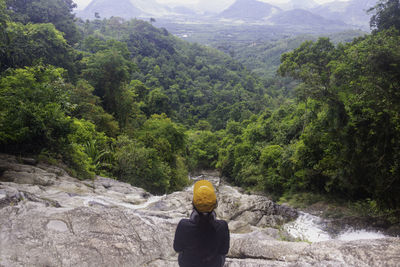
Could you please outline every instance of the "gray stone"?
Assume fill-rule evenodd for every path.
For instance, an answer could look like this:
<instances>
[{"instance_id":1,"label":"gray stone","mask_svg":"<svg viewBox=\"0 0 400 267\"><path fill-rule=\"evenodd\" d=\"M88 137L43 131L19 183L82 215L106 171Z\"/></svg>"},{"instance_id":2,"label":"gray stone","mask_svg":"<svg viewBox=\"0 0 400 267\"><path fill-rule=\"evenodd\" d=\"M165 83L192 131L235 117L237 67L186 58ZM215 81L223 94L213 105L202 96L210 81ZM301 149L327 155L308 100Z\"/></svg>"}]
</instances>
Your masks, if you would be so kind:
<instances>
[{"instance_id":1,"label":"gray stone","mask_svg":"<svg viewBox=\"0 0 400 267\"><path fill-rule=\"evenodd\" d=\"M50 220L47 224L47 228L50 230L54 230L60 232L67 232L69 230L67 224L64 222L60 220Z\"/></svg>"},{"instance_id":2,"label":"gray stone","mask_svg":"<svg viewBox=\"0 0 400 267\"><path fill-rule=\"evenodd\" d=\"M191 200L192 194L191 187L184 191L162 196L153 196L142 189L112 179L97 177L92 188L93 181L81 181L69 176L58 168L39 164L35 166L21 164L12 156L0 154L0 168L9 182L0 182L0 266L145 266L164 267L177 266L177 255L172 248L175 229L180 219L188 216L192 208ZM296 218L297 211L286 206L278 205L265 197L245 194L240 190L220 182L219 177L211 177L218 193L219 206L216 210L218 217L228 220L231 236L231 247L224 266L232 267L241 266L247 267L266 266L397 266L400 261L400 238L392 238L347 242L335 240L315 243L297 242L288 242L290 236L280 230L282 224ZM208 173L203 173L199 179L209 178Z\"/></svg>"},{"instance_id":3,"label":"gray stone","mask_svg":"<svg viewBox=\"0 0 400 267\"><path fill-rule=\"evenodd\" d=\"M38 162L37 160L33 158L28 158L24 157L20 159L23 164L32 165L33 165L33 166L37 164Z\"/></svg>"},{"instance_id":4,"label":"gray stone","mask_svg":"<svg viewBox=\"0 0 400 267\"><path fill-rule=\"evenodd\" d=\"M2 181L11 182L22 184L27 184L47 186L53 184L53 181L56 176L55 174L45 172L40 169L36 168L33 168L29 170L20 169L14 168L18 170L10 170L4 171L2 175L0 180Z\"/></svg>"},{"instance_id":5,"label":"gray stone","mask_svg":"<svg viewBox=\"0 0 400 267\"><path fill-rule=\"evenodd\" d=\"M395 226L391 226L388 230L389 231L387 232L393 236L395 236L400 237L400 225L393 225Z\"/></svg>"}]
</instances>

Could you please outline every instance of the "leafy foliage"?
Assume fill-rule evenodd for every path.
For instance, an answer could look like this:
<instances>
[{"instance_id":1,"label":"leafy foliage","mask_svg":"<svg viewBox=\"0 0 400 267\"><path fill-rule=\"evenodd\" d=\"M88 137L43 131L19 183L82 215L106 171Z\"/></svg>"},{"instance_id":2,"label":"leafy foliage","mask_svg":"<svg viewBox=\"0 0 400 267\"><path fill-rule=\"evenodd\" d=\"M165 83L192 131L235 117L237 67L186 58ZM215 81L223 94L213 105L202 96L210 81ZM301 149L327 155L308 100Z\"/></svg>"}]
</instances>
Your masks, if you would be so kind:
<instances>
[{"instance_id":1,"label":"leafy foliage","mask_svg":"<svg viewBox=\"0 0 400 267\"><path fill-rule=\"evenodd\" d=\"M75 53L67 43L63 37L62 33L56 30L53 24L30 24L24 25L20 23L8 22L5 30L6 40L4 43L4 49L0 51L0 56L1 62L0 67L0 71L4 71L8 68L15 68L27 66L33 66L41 62L44 64L49 64L67 69L72 79L76 72L76 68L74 65L75 57Z\"/></svg>"},{"instance_id":2,"label":"leafy foliage","mask_svg":"<svg viewBox=\"0 0 400 267\"><path fill-rule=\"evenodd\" d=\"M29 151L34 151L43 148L47 148L54 147L59 139L69 134L72 130L71 120L64 115L68 108L68 98L61 76L64 70L51 67L51 68L40 66L22 69L18 69L11 72L0 80L1 100L1 143L6 146L15 147L19 150L23 149Z\"/></svg>"},{"instance_id":3,"label":"leafy foliage","mask_svg":"<svg viewBox=\"0 0 400 267\"><path fill-rule=\"evenodd\" d=\"M6 4L5 0L0 0L0 46L1 52L4 48L4 43L6 40L5 27L6 29L6 23L8 19L8 17L6 13Z\"/></svg>"},{"instance_id":4,"label":"leafy foliage","mask_svg":"<svg viewBox=\"0 0 400 267\"><path fill-rule=\"evenodd\" d=\"M400 0L381 0L373 7L367 11L371 13L374 13L370 21L370 27L378 31L387 30L391 27L396 28L399 32L400 28Z\"/></svg>"},{"instance_id":5,"label":"leafy foliage","mask_svg":"<svg viewBox=\"0 0 400 267\"><path fill-rule=\"evenodd\" d=\"M74 21L74 15L72 12L76 5L72 0L32 0L28 1L22 0L6 0L8 12L13 21L25 24L32 23L34 24L49 23L53 24L57 29L65 34L65 37L71 45L75 43L79 40L79 33Z\"/></svg>"},{"instance_id":6,"label":"leafy foliage","mask_svg":"<svg viewBox=\"0 0 400 267\"><path fill-rule=\"evenodd\" d=\"M101 132L105 132L108 136L112 137L116 137L119 132L119 127L118 123L112 115L106 112L101 105L101 98L93 94L94 88L85 80L79 80L75 87L71 88L70 100L74 107L71 112L73 116L79 119L84 119L90 121L96 125L96 129Z\"/></svg>"},{"instance_id":7,"label":"leafy foliage","mask_svg":"<svg viewBox=\"0 0 400 267\"><path fill-rule=\"evenodd\" d=\"M220 134L212 132L207 128L204 130L192 131L188 133L189 157L189 165L190 169L194 170L199 169L214 169L216 165L218 158L218 144L221 138Z\"/></svg>"},{"instance_id":8,"label":"leafy foliage","mask_svg":"<svg viewBox=\"0 0 400 267\"><path fill-rule=\"evenodd\" d=\"M144 188L150 191L158 194L175 191L180 189L188 184L186 167L183 161L184 151L186 144L186 138L183 130L164 115L154 115L144 123L143 127L139 133L137 142L123 136L118 140L116 154L117 164L116 175L123 180Z\"/></svg>"},{"instance_id":9,"label":"leafy foliage","mask_svg":"<svg viewBox=\"0 0 400 267\"><path fill-rule=\"evenodd\" d=\"M232 119L240 121L261 110L265 105L261 96L266 93L262 83L231 58L216 50L199 46L199 45L186 43L172 36L164 29L156 29L149 23L137 20L125 21L121 19L112 18L108 20L88 22L81 25L86 38L81 48L86 51L96 52L110 44L109 38L116 38L126 45L129 51L128 56L133 59L137 66L131 77L142 82L147 87L151 89L147 98L147 106L142 109L148 116L155 113L159 114L164 113L183 124L193 126L200 120L207 120L212 126L214 130L224 128L227 120Z\"/></svg>"},{"instance_id":10,"label":"leafy foliage","mask_svg":"<svg viewBox=\"0 0 400 267\"><path fill-rule=\"evenodd\" d=\"M283 75L288 75L303 82L297 89L296 93L299 103L281 107L271 113L267 111L254 122L249 123L245 129L236 133L220 150L219 166L224 174L240 185L261 188L278 197L285 192L296 191L309 191L317 193L338 195L355 200L371 198L380 207L396 208L400 204L400 200L394 192L400 188L399 173L399 146L400 134L398 126L399 96L399 34L396 30L392 29L356 39L350 44L335 46L327 39L322 38L315 42L306 42L293 51L283 55L279 72Z\"/></svg>"},{"instance_id":11,"label":"leafy foliage","mask_svg":"<svg viewBox=\"0 0 400 267\"><path fill-rule=\"evenodd\" d=\"M328 33L301 34L289 37L285 36L278 38L263 40L258 36L256 41L249 37L245 42L229 42L221 41L213 46L226 53L231 55L236 60L242 63L247 69L260 76L267 79L276 79L281 81L283 77L276 77L276 73L281 62L279 57L284 53L289 52L299 47L304 41L316 41L319 37L324 36L329 37L335 44L340 43L351 42L356 37L363 36L365 32L353 30L346 31L329 34Z\"/></svg>"},{"instance_id":12,"label":"leafy foliage","mask_svg":"<svg viewBox=\"0 0 400 267\"><path fill-rule=\"evenodd\" d=\"M94 125L88 122L73 119L67 115L73 107L69 101L68 86L64 81L62 77L64 69L40 65L35 67L28 67L11 71L0 80L0 123L1 127L0 136L1 151L11 153L32 153L37 154L45 152L58 158L70 164L75 170L78 176L87 178L93 176L95 169L88 155L84 153L83 145L90 140L102 140L103 145L106 141L105 135L94 131Z\"/></svg>"},{"instance_id":13,"label":"leafy foliage","mask_svg":"<svg viewBox=\"0 0 400 267\"><path fill-rule=\"evenodd\" d=\"M129 81L129 63L123 57L119 51L115 50L107 50L103 51L100 51L88 58L82 74L92 85L95 89L94 94L102 98L105 110L109 112L115 111L118 105L117 100L121 98L122 85Z\"/></svg>"}]
</instances>

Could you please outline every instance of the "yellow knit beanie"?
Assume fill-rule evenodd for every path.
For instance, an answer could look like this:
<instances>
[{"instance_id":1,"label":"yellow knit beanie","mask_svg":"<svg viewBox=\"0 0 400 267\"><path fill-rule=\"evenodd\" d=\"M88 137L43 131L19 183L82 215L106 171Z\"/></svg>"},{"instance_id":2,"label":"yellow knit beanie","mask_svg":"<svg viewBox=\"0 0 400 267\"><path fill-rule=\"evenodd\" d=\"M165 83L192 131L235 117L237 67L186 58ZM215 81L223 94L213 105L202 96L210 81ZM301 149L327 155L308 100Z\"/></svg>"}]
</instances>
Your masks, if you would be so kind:
<instances>
[{"instance_id":1,"label":"yellow knit beanie","mask_svg":"<svg viewBox=\"0 0 400 267\"><path fill-rule=\"evenodd\" d=\"M213 211L216 207L217 200L216 199L216 195L212 183L206 180L200 180L195 183L193 193L193 203L197 211L205 213L205 212L209 212Z\"/></svg>"}]
</instances>

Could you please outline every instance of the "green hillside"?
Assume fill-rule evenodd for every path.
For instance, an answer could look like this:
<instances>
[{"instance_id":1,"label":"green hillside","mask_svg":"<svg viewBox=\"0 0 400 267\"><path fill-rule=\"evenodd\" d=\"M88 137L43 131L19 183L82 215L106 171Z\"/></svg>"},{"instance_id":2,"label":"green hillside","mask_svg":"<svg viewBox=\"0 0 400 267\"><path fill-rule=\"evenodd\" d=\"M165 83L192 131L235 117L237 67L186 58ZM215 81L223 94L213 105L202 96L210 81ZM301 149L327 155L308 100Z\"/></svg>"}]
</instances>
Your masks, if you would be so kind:
<instances>
[{"instance_id":1,"label":"green hillside","mask_svg":"<svg viewBox=\"0 0 400 267\"><path fill-rule=\"evenodd\" d=\"M266 106L264 99L267 90L257 77L251 74L239 63L223 53L210 48L182 41L168 33L165 29L158 29L143 21L137 20L126 21L115 19L96 21L80 25L84 33L84 39L79 49L87 52L98 52L107 47L107 40L113 39L119 41L127 50L126 58L135 64L135 69L131 73L131 79L140 80L149 90L149 100L153 104L142 110L148 115L155 113L165 113L179 122L192 127L200 120L207 120L215 130L224 128L227 120L232 119L238 121L245 119L263 110Z\"/></svg>"}]
</instances>

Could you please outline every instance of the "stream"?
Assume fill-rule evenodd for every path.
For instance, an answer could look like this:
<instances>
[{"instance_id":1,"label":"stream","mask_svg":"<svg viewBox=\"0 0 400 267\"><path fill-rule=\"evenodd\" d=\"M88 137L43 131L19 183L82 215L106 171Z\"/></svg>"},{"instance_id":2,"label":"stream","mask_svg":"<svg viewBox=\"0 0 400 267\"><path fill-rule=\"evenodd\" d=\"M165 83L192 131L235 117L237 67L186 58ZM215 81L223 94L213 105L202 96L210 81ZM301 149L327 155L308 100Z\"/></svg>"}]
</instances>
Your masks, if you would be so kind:
<instances>
[{"instance_id":1,"label":"stream","mask_svg":"<svg viewBox=\"0 0 400 267\"><path fill-rule=\"evenodd\" d=\"M365 239L376 239L385 238L386 236L380 232L376 232L364 230L357 230L353 228L348 228L344 229L337 234L331 233L328 226L328 221L321 218L304 212L300 212L299 217L295 221L285 224L283 228L292 236L297 239L302 240L313 242L317 242L331 240L336 240L349 241Z\"/></svg>"},{"instance_id":2,"label":"stream","mask_svg":"<svg viewBox=\"0 0 400 267\"><path fill-rule=\"evenodd\" d=\"M318 242L332 240L350 241L368 239L379 239L389 237L378 231L372 231L361 229L355 229L351 227L346 227L338 231L337 229L333 230L329 225L329 221L317 216L315 216L305 212L299 211L299 215L297 219L291 222L284 224L282 228L290 235L297 240L312 242ZM220 182L220 178L215 177L212 175L202 175L189 177L193 181L204 179L211 180L213 184L219 186ZM241 194L233 186L231 189L234 194ZM190 192L194 189L192 185L184 190Z\"/></svg>"}]
</instances>

